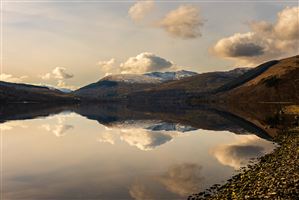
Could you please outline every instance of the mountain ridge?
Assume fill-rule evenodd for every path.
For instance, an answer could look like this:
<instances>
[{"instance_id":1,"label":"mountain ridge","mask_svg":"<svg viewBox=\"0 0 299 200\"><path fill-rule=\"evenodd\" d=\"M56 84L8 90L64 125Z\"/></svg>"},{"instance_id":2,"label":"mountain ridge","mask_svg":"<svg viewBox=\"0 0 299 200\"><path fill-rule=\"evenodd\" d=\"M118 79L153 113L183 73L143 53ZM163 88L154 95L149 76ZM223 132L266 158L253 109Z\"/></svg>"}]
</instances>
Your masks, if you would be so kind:
<instances>
[{"instance_id":1,"label":"mountain ridge","mask_svg":"<svg viewBox=\"0 0 299 200\"><path fill-rule=\"evenodd\" d=\"M37 102L82 101L121 101L133 103L146 103L150 104L157 103L172 103L176 104L189 103L193 104L210 103L221 103L234 104L238 102L299 102L299 55L283 59L268 61L254 68L238 68L227 71L199 73L184 70L173 72L154 72L143 74L124 74L107 76L94 83L87 85L69 93L62 92L58 89L45 86L38 86L20 83L11 83L0 81L0 101L5 102Z\"/></svg>"}]
</instances>

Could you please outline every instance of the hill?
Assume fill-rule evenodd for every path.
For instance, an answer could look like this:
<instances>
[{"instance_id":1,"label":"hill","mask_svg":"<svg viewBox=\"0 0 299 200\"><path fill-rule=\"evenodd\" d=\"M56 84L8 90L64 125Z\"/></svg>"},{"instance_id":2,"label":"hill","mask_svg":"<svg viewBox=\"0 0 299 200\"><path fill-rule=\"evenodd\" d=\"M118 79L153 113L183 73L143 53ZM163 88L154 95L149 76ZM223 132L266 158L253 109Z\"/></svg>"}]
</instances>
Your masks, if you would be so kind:
<instances>
[{"instance_id":1,"label":"hill","mask_svg":"<svg viewBox=\"0 0 299 200\"><path fill-rule=\"evenodd\" d=\"M26 84L22 84L12 83L0 81L0 101L3 102L17 103L30 102L41 102L72 101L76 101L76 98L72 95L66 94L56 89L46 87L42 86L38 86Z\"/></svg>"},{"instance_id":2,"label":"hill","mask_svg":"<svg viewBox=\"0 0 299 200\"><path fill-rule=\"evenodd\" d=\"M172 103L174 102L179 103L187 98L195 96L206 96L212 91L236 79L244 74L250 70L250 68L238 68L230 71L214 72L204 73L185 78L180 80L168 82L163 83L155 87L149 88L145 90L129 94L128 98L130 101L137 102L141 101L143 102L154 103L152 102L158 103L165 102Z\"/></svg>"},{"instance_id":3,"label":"hill","mask_svg":"<svg viewBox=\"0 0 299 200\"><path fill-rule=\"evenodd\" d=\"M299 55L292 57L288 58L277 61L271 61L261 65L254 69L254 70L247 73L242 76L237 80L229 83L221 87L216 90L216 95L217 99L221 99L231 103L240 102L280 102L299 103Z\"/></svg>"},{"instance_id":4,"label":"hill","mask_svg":"<svg viewBox=\"0 0 299 200\"><path fill-rule=\"evenodd\" d=\"M74 94L83 100L96 100L103 101L120 100L124 100L128 94L139 91L142 91L146 89L161 85L161 83L183 79L187 77L192 76L198 73L187 71L181 70L183 71L171 72L154 72L143 74L124 74L110 75L103 78L97 82L93 83L74 91Z\"/></svg>"}]
</instances>

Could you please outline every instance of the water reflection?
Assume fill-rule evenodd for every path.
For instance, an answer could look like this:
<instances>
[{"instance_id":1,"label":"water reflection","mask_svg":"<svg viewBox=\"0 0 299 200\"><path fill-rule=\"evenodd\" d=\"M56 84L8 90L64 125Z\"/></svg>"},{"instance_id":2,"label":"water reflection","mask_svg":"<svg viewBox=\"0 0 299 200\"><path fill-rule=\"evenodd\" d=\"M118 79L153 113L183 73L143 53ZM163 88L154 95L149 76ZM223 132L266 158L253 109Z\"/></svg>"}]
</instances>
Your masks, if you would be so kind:
<instances>
[{"instance_id":1,"label":"water reflection","mask_svg":"<svg viewBox=\"0 0 299 200\"><path fill-rule=\"evenodd\" d=\"M179 164L171 166L169 168L165 174L162 175L157 179L166 186L166 189L183 197L196 192L200 191L204 178L201 174L202 168L201 166L195 163L182 163L184 164Z\"/></svg>"},{"instance_id":2,"label":"water reflection","mask_svg":"<svg viewBox=\"0 0 299 200\"><path fill-rule=\"evenodd\" d=\"M241 167L246 166L249 162L251 158L256 158L261 156L265 153L263 152L268 152L272 150L272 146L267 145L267 141L261 140L255 136L251 135L240 138L239 138L231 144L221 144L211 149L211 153L221 164L225 165L230 166L237 170Z\"/></svg>"},{"instance_id":3,"label":"water reflection","mask_svg":"<svg viewBox=\"0 0 299 200\"><path fill-rule=\"evenodd\" d=\"M42 105L24 106L16 105L1 109L0 125L3 135L3 193L4 199L184 199L192 193L198 192L214 184L228 179L239 168L247 164L251 158L260 156L273 150L274 146L271 142L257 136L267 137L267 133L254 125L235 116L205 108L188 110L180 110L180 114L169 112L150 112L131 110L127 107L110 105L106 106L100 105L63 105L58 107Z\"/></svg>"}]
</instances>

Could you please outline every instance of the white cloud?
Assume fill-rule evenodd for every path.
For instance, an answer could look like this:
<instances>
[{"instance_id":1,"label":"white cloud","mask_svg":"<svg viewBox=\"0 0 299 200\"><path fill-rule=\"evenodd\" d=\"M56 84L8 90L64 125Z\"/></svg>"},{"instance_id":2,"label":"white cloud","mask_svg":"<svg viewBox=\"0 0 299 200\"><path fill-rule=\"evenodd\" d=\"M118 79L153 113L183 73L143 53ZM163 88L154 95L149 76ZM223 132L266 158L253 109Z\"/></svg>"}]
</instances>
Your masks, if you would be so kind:
<instances>
[{"instance_id":1,"label":"white cloud","mask_svg":"<svg viewBox=\"0 0 299 200\"><path fill-rule=\"evenodd\" d=\"M77 88L71 85L66 84L65 81L61 80L58 80L57 82L57 86L55 87L66 89L74 90Z\"/></svg>"},{"instance_id":2,"label":"white cloud","mask_svg":"<svg viewBox=\"0 0 299 200\"><path fill-rule=\"evenodd\" d=\"M131 57L125 62L120 64L120 69L121 73L129 74L131 73L135 73L140 74L153 71L159 71L167 69L173 66L173 63L167 60L152 53L146 52L142 52L144 53L141 53L135 57Z\"/></svg>"},{"instance_id":3,"label":"white cloud","mask_svg":"<svg viewBox=\"0 0 299 200\"><path fill-rule=\"evenodd\" d=\"M128 12L129 16L135 21L139 21L143 19L145 16L146 15L153 10L154 6L154 1L152 0L147 0L143 1L139 1L137 2L132 6L131 6Z\"/></svg>"},{"instance_id":4,"label":"white cloud","mask_svg":"<svg viewBox=\"0 0 299 200\"><path fill-rule=\"evenodd\" d=\"M44 80L48 80L51 79L51 73L47 73L44 75L39 76Z\"/></svg>"},{"instance_id":5,"label":"white cloud","mask_svg":"<svg viewBox=\"0 0 299 200\"><path fill-rule=\"evenodd\" d=\"M74 75L70 73L66 72L66 68L62 67L55 67L57 68L53 69L52 73L56 79L69 79L74 77Z\"/></svg>"},{"instance_id":6,"label":"white cloud","mask_svg":"<svg viewBox=\"0 0 299 200\"><path fill-rule=\"evenodd\" d=\"M299 7L288 7L278 13L278 19L274 27L275 32L277 36L281 39L290 40L294 40L299 39L299 20L298 22L299 16Z\"/></svg>"},{"instance_id":7,"label":"white cloud","mask_svg":"<svg viewBox=\"0 0 299 200\"><path fill-rule=\"evenodd\" d=\"M112 58L108 60L99 61L98 64L100 67L100 71L106 74L105 75L105 76L113 74L141 74L154 71L176 70L180 68L170 61L167 60L161 57L149 52L143 52L137 55L138 56L128 58L127 60L121 63L120 64L116 62L116 59Z\"/></svg>"},{"instance_id":8,"label":"white cloud","mask_svg":"<svg viewBox=\"0 0 299 200\"><path fill-rule=\"evenodd\" d=\"M188 5L182 5L176 9L172 11L171 11L159 22L159 26L161 27L172 36L185 39L196 38L201 36L201 28L204 24L204 20L201 17L199 8L194 6Z\"/></svg>"},{"instance_id":9,"label":"white cloud","mask_svg":"<svg viewBox=\"0 0 299 200\"><path fill-rule=\"evenodd\" d=\"M0 81L13 82L17 83L25 81L23 80L29 77L27 76L14 77L13 75L9 74L1 73L0 76Z\"/></svg>"},{"instance_id":10,"label":"white cloud","mask_svg":"<svg viewBox=\"0 0 299 200\"><path fill-rule=\"evenodd\" d=\"M214 51L219 55L225 57L249 57L263 55L265 50L266 50L267 45L266 45L264 40L257 35L257 34L253 32L249 32L244 34L237 33L230 37L219 40L214 47Z\"/></svg>"},{"instance_id":11,"label":"white cloud","mask_svg":"<svg viewBox=\"0 0 299 200\"><path fill-rule=\"evenodd\" d=\"M56 67L50 72L40 76L41 79L46 80L50 80L52 79L57 80L57 85L52 87L57 87L62 88L69 89L73 90L77 88L76 87L69 85L66 84L65 80L73 78L75 76L71 73L67 72L67 69L64 67ZM47 84L50 86L52 85ZM44 85L43 83L42 85Z\"/></svg>"},{"instance_id":12,"label":"white cloud","mask_svg":"<svg viewBox=\"0 0 299 200\"><path fill-rule=\"evenodd\" d=\"M116 62L117 61L113 58L109 59L111 60L101 61L99 61L98 64L100 66L100 70L105 73L106 73L105 76L109 75L113 73L118 73L119 68L118 68L115 66Z\"/></svg>"},{"instance_id":13,"label":"white cloud","mask_svg":"<svg viewBox=\"0 0 299 200\"><path fill-rule=\"evenodd\" d=\"M299 25L298 23L299 7L288 7L278 13L277 20L274 24L264 21L254 21L249 23L251 31L246 33L235 33L234 35L221 39L213 46L212 50L217 56L235 60L240 65L254 65L258 63L272 59L276 59L279 57L291 56L299 53L298 45L299 35Z\"/></svg>"},{"instance_id":14,"label":"white cloud","mask_svg":"<svg viewBox=\"0 0 299 200\"><path fill-rule=\"evenodd\" d=\"M53 69L50 73L47 73L44 75L39 76L44 80L48 80L53 78L54 79L58 79L60 80L73 78L75 76L71 73L67 72L67 69L64 67L57 67Z\"/></svg>"}]
</instances>

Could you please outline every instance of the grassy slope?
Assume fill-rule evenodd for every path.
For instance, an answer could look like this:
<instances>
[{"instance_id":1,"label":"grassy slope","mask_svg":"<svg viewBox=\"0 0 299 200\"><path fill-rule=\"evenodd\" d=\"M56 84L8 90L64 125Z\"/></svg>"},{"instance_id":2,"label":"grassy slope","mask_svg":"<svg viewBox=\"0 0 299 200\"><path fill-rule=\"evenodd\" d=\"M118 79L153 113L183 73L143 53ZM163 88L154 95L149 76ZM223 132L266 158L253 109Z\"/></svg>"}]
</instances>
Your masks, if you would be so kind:
<instances>
[{"instance_id":1,"label":"grassy slope","mask_svg":"<svg viewBox=\"0 0 299 200\"><path fill-rule=\"evenodd\" d=\"M191 77L189 77L176 81L173 81L165 83L162 84L155 88L150 89L147 91L158 91L156 92L171 90L182 90L188 92L204 93L210 91L219 87L225 84L238 77L240 75L236 74L227 74L224 72L210 72L208 73L199 74Z\"/></svg>"},{"instance_id":2,"label":"grassy slope","mask_svg":"<svg viewBox=\"0 0 299 200\"><path fill-rule=\"evenodd\" d=\"M289 58L283 59L278 62L267 69L264 72L240 85L236 85L236 87L232 87L229 91L224 90L224 92L218 94L218 98L222 99L226 99L227 102L235 103L238 102L250 102L254 103L259 102L284 102L299 103L299 56L295 56ZM221 87L223 88L227 86Z\"/></svg>"}]
</instances>

